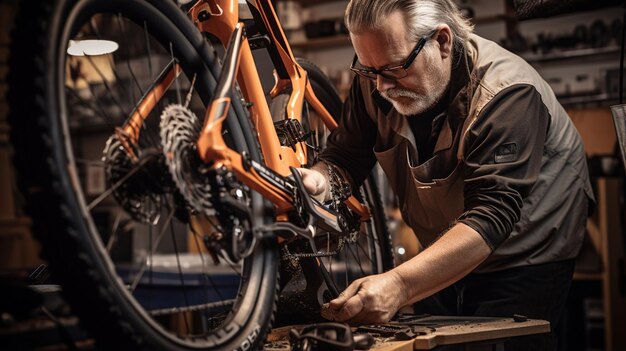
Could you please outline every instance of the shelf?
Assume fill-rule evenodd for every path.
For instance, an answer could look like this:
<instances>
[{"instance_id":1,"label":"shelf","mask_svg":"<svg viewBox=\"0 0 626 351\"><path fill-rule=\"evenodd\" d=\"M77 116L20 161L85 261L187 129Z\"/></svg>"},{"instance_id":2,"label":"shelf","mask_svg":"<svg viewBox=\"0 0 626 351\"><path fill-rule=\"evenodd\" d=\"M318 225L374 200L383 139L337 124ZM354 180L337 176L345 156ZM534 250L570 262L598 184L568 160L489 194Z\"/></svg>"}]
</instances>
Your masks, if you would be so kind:
<instances>
[{"instance_id":1,"label":"shelf","mask_svg":"<svg viewBox=\"0 0 626 351\"><path fill-rule=\"evenodd\" d=\"M503 21L510 21L515 20L515 17L510 15L502 14L498 14L500 15L495 15L487 16L472 18L470 19L472 23L477 24L484 24L495 23Z\"/></svg>"},{"instance_id":2,"label":"shelf","mask_svg":"<svg viewBox=\"0 0 626 351\"><path fill-rule=\"evenodd\" d=\"M603 278L602 273L598 273L580 272L574 272L574 274L573 279L579 281L602 281Z\"/></svg>"},{"instance_id":3,"label":"shelf","mask_svg":"<svg viewBox=\"0 0 626 351\"><path fill-rule=\"evenodd\" d=\"M549 53L545 54L522 54L521 57L530 63L536 63L569 59L583 58L595 56L607 55L614 54L618 54L620 49L619 47L613 46L614 47L592 48L580 49L556 52Z\"/></svg>"},{"instance_id":4,"label":"shelf","mask_svg":"<svg viewBox=\"0 0 626 351\"><path fill-rule=\"evenodd\" d=\"M567 97L557 97L558 101L565 106L581 104L594 103L612 103L618 101L618 97L614 95L610 95L605 93L598 93L600 94L586 95Z\"/></svg>"},{"instance_id":5,"label":"shelf","mask_svg":"<svg viewBox=\"0 0 626 351\"><path fill-rule=\"evenodd\" d=\"M318 5L325 3L338 2L342 1L346 3L346 5L348 1L346 0L298 0L297 2L303 7L307 7L311 6Z\"/></svg>"},{"instance_id":6,"label":"shelf","mask_svg":"<svg viewBox=\"0 0 626 351\"><path fill-rule=\"evenodd\" d=\"M300 42L290 42L292 49L305 50L303 51L309 50L324 49L345 46L350 46L350 40L348 35L336 35L338 36L325 37L310 39ZM506 20L510 16L502 15L496 15L492 16L482 17L471 19L476 23L491 23ZM332 2L332 0L311 1L307 0L301 2L304 6L308 6L328 2Z\"/></svg>"},{"instance_id":7,"label":"shelf","mask_svg":"<svg viewBox=\"0 0 626 351\"><path fill-rule=\"evenodd\" d=\"M290 42L292 49L307 50L323 49L350 45L350 40L348 35L339 35L335 36L317 38L299 42ZM495 16L482 17L473 19L474 23L490 23L508 19L506 15L493 15ZM324 0L315 2L311 1L305 1L304 3L316 4L331 1Z\"/></svg>"},{"instance_id":8,"label":"shelf","mask_svg":"<svg viewBox=\"0 0 626 351\"><path fill-rule=\"evenodd\" d=\"M301 42L290 42L292 49L307 50L322 49L335 47L346 46L350 46L350 41L349 36L345 35L339 35L341 36L336 36L317 38Z\"/></svg>"}]
</instances>

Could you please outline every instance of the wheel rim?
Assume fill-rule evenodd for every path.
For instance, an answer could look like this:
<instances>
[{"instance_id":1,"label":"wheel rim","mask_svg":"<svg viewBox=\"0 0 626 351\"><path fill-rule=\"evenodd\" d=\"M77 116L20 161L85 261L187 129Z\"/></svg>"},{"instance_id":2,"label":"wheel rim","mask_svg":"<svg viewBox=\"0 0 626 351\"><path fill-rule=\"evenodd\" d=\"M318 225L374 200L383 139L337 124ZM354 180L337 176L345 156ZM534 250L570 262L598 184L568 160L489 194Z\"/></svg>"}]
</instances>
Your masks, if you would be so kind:
<instances>
[{"instance_id":1,"label":"wheel rim","mask_svg":"<svg viewBox=\"0 0 626 351\"><path fill-rule=\"evenodd\" d=\"M109 55L76 57L68 55L64 48L58 53L62 75L58 76L59 102L66 141L66 157L71 173L75 174L74 190L85 217L85 224L107 273L116 277L110 280L134 313L161 335L178 344L194 348L210 347L227 342L229 338L216 335L218 330L237 324L242 329L255 304L249 304L262 284L263 266L257 253L237 262L231 262L216 251L217 264L204 243L209 235L220 230L219 220L189 211L190 207L178 191L165 165L159 133L159 119L166 102L157 105L142 125L139 140L133 147L136 152L137 160L129 159L127 149L122 150L114 129L123 123L136 103L166 64L173 60L180 61L182 66L189 59L178 56L180 42L169 40L163 32L152 32L155 25L148 20L142 22L138 11L115 1L104 4L90 1L74 8L61 43L92 37L119 42L118 50ZM184 105L194 76L182 74L169 89L164 100ZM190 107L200 116L204 116L203 97L197 93L208 91L207 82L200 82L192 92ZM253 202L257 206L260 202L257 196Z\"/></svg>"}]
</instances>

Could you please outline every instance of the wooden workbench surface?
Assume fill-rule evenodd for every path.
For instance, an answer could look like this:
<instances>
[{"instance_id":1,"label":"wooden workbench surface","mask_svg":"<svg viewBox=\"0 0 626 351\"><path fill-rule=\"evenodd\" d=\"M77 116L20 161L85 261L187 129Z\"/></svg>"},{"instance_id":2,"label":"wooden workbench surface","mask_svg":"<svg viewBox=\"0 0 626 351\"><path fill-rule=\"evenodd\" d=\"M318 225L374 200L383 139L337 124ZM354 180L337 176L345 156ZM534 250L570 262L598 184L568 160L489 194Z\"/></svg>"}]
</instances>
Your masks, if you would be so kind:
<instances>
[{"instance_id":1,"label":"wooden workbench surface","mask_svg":"<svg viewBox=\"0 0 626 351\"><path fill-rule=\"evenodd\" d=\"M398 351L429 350L442 345L463 344L475 342L486 342L506 338L550 332L549 322L541 320L535 320L515 321L511 318L460 317L428 316L412 321L413 326L421 332L412 340L397 341L392 337L375 337L375 343L370 350L375 351ZM288 333L291 328L299 328L299 326L284 327L273 330L264 349L268 351L284 351L291 350L288 341Z\"/></svg>"}]
</instances>

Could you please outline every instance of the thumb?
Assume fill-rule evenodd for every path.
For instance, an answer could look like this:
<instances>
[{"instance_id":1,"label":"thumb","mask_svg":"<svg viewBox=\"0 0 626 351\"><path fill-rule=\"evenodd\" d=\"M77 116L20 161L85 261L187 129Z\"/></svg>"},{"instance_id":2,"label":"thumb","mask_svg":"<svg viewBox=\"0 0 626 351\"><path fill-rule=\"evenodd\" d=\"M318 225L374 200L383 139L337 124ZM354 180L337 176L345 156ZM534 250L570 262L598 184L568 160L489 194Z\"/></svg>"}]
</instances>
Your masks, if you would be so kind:
<instances>
[{"instance_id":1,"label":"thumb","mask_svg":"<svg viewBox=\"0 0 626 351\"><path fill-rule=\"evenodd\" d=\"M338 297L334 299L329 302L329 307L334 310L338 310L353 296L357 293L360 288L361 282L360 279L351 283Z\"/></svg>"},{"instance_id":2,"label":"thumb","mask_svg":"<svg viewBox=\"0 0 626 351\"><path fill-rule=\"evenodd\" d=\"M298 171L300 172L304 186L308 193L312 195L319 200L324 200L327 186L325 177L319 172L314 170L303 168L299 168Z\"/></svg>"}]
</instances>

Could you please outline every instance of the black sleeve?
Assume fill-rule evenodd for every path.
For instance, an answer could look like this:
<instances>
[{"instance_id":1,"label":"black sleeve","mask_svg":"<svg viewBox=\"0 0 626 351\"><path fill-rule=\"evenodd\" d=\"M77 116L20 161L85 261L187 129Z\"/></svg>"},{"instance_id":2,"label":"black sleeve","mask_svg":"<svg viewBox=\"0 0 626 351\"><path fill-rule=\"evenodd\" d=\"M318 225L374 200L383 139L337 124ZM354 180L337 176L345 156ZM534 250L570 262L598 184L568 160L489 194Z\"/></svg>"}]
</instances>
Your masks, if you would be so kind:
<instances>
[{"instance_id":1,"label":"black sleeve","mask_svg":"<svg viewBox=\"0 0 626 351\"><path fill-rule=\"evenodd\" d=\"M327 141L327 148L320 154L320 159L333 163L342 168L348 173L351 178L350 180L353 186L360 186L375 164L376 160L373 150L376 139L376 126L372 119L368 114L365 107L362 93L368 93L361 91L359 81L356 76L352 83L349 96L343 106L341 119L338 128L331 133Z\"/></svg>"},{"instance_id":2,"label":"black sleeve","mask_svg":"<svg viewBox=\"0 0 626 351\"><path fill-rule=\"evenodd\" d=\"M459 217L459 221L471 227L481 234L493 251L511 234L515 224L520 218L523 201L529 194L539 175L544 146L550 119L549 113L539 94L533 86L520 84L508 88L498 93L484 108L479 117L468 133L464 153L464 162L467 170L464 186L464 213Z\"/></svg>"}]
</instances>

